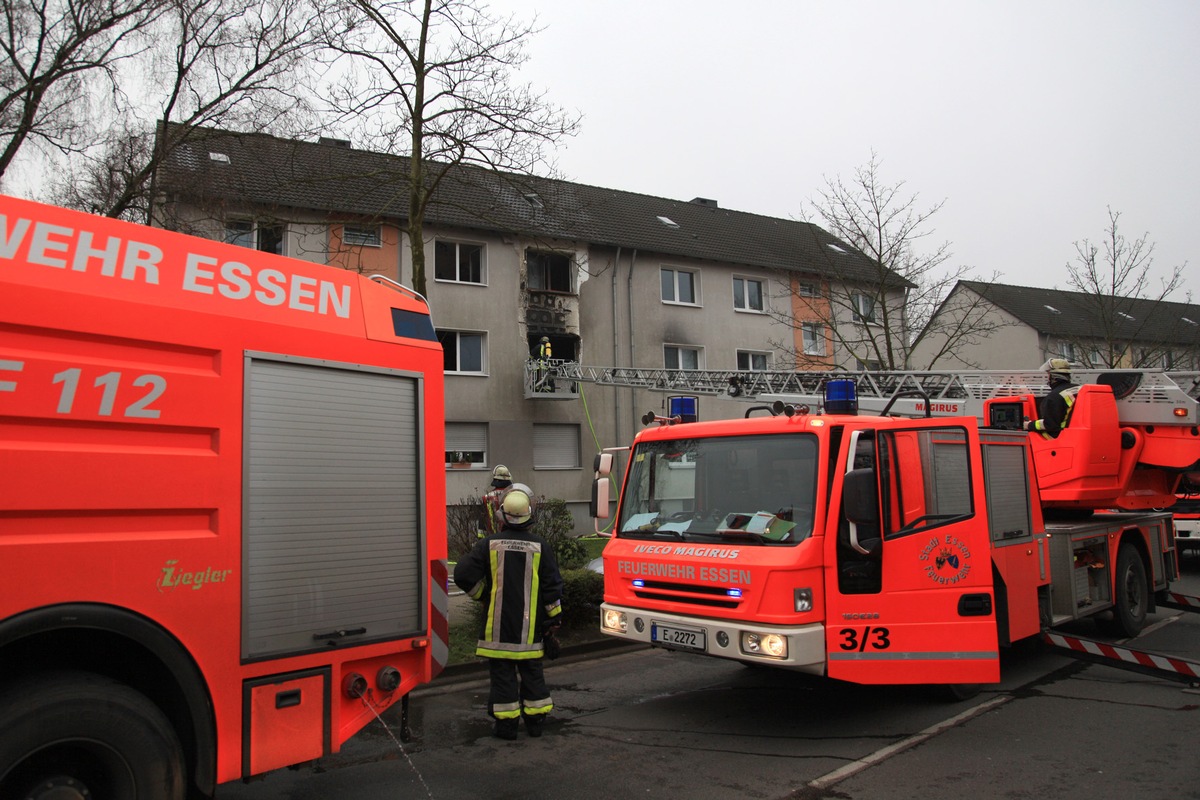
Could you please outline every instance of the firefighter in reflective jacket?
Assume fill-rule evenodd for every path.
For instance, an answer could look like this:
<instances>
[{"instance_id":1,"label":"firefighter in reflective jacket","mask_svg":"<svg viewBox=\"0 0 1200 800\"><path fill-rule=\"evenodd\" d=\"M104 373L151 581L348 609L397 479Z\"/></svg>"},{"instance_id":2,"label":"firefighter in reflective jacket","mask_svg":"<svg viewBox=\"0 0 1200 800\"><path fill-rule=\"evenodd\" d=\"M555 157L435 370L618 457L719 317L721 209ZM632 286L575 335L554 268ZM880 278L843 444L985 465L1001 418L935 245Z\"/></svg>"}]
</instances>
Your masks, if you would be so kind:
<instances>
[{"instance_id":1,"label":"firefighter in reflective jacket","mask_svg":"<svg viewBox=\"0 0 1200 800\"><path fill-rule=\"evenodd\" d=\"M1063 429L1067 427L1079 387L1072 383L1068 360L1060 358L1052 358L1043 364L1041 369L1046 373L1050 391L1039 403L1040 418L1036 420L1028 420L1025 426L1027 431L1040 434L1046 439L1057 438Z\"/></svg>"},{"instance_id":2,"label":"firefighter in reflective jacket","mask_svg":"<svg viewBox=\"0 0 1200 800\"><path fill-rule=\"evenodd\" d=\"M516 739L519 719L524 719L528 735L540 736L553 704L543 676L544 635L559 626L563 583L552 547L530 530L534 512L532 490L518 482L506 490L501 501L501 530L477 543L470 553L455 565L454 583L472 598L487 605L475 654L489 659L490 674L489 713L496 721L495 735L504 739Z\"/></svg>"},{"instance_id":3,"label":"firefighter in reflective jacket","mask_svg":"<svg viewBox=\"0 0 1200 800\"><path fill-rule=\"evenodd\" d=\"M493 469L491 487L481 498L483 509L479 527L477 529L477 538L483 538L490 534L497 532L501 523L499 522L500 504L504 491L513 484L511 472L505 465L498 465Z\"/></svg>"}]
</instances>

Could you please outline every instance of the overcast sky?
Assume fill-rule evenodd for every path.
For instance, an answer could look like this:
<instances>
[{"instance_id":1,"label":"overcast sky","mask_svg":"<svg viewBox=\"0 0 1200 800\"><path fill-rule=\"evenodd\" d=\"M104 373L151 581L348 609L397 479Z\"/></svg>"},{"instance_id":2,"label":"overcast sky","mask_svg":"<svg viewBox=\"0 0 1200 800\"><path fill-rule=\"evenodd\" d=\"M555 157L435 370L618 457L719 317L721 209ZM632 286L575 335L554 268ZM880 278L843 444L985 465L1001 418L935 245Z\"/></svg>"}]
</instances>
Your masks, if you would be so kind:
<instances>
[{"instance_id":1,"label":"overcast sky","mask_svg":"<svg viewBox=\"0 0 1200 800\"><path fill-rule=\"evenodd\" d=\"M979 280L1001 272L1001 283L1065 288L1076 241L1103 242L1108 207L1121 212L1120 229L1131 240L1148 232L1158 275L1188 262L1186 286L1200 303L1200 84L1200 2L1189 0L986 2L947 0L776 2L693 0L491 0L493 13L536 14L543 31L531 40L521 78L545 89L552 101L585 114L580 134L559 150L558 167L570 181L683 200L713 198L726 208L784 218L811 219L804 207L829 177L849 177L876 152L885 183L904 181L906 194L917 194L922 208L946 201L931 223L932 239L951 242L952 263L972 266Z\"/></svg>"}]
</instances>

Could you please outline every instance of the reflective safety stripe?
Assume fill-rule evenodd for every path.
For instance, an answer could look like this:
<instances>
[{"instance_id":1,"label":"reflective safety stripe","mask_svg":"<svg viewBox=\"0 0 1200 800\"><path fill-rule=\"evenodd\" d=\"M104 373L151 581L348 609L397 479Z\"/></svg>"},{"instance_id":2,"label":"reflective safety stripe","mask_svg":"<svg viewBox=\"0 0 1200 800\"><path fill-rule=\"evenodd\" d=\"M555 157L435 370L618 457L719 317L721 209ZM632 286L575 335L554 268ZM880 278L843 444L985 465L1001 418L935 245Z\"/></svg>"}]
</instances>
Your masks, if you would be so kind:
<instances>
[{"instance_id":1,"label":"reflective safety stripe","mask_svg":"<svg viewBox=\"0 0 1200 800\"><path fill-rule=\"evenodd\" d=\"M478 644L475 654L482 657L512 660L521 660L536 659L544 657L544 651L540 644L535 649L518 651L494 649L504 645L492 642L485 642L481 640Z\"/></svg>"},{"instance_id":2,"label":"reflective safety stripe","mask_svg":"<svg viewBox=\"0 0 1200 800\"><path fill-rule=\"evenodd\" d=\"M491 713L494 718L501 719L516 718L520 716L521 712L519 703L514 702L512 703L506 703L496 704L492 706Z\"/></svg>"},{"instance_id":3,"label":"reflective safety stripe","mask_svg":"<svg viewBox=\"0 0 1200 800\"><path fill-rule=\"evenodd\" d=\"M561 612L561 602L556 600L554 603L548 604L545 608L548 617L551 618L558 616Z\"/></svg>"},{"instance_id":4,"label":"reflective safety stripe","mask_svg":"<svg viewBox=\"0 0 1200 800\"><path fill-rule=\"evenodd\" d=\"M522 700L524 713L527 715L549 714L553 709L553 703L550 697L534 700Z\"/></svg>"},{"instance_id":5,"label":"reflective safety stripe","mask_svg":"<svg viewBox=\"0 0 1200 800\"><path fill-rule=\"evenodd\" d=\"M467 592L468 596L475 600L479 600L482 595L487 582L482 580L474 586Z\"/></svg>"},{"instance_id":6,"label":"reflective safety stripe","mask_svg":"<svg viewBox=\"0 0 1200 800\"><path fill-rule=\"evenodd\" d=\"M945 660L990 660L999 658L998 651L957 651L935 652L898 652L894 651L874 653L840 652L830 652L827 659L831 661L922 661Z\"/></svg>"}]
</instances>

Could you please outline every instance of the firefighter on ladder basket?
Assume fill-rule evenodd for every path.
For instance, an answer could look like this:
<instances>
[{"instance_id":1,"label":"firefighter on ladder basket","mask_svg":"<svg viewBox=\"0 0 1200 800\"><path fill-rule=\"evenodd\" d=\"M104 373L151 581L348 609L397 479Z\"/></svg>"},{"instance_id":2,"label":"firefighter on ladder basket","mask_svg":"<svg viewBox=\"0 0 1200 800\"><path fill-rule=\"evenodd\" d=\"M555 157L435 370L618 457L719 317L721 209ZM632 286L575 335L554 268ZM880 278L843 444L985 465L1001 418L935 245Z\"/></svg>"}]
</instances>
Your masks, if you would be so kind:
<instances>
[{"instance_id":1,"label":"firefighter on ladder basket","mask_svg":"<svg viewBox=\"0 0 1200 800\"><path fill-rule=\"evenodd\" d=\"M1057 438L1063 429L1067 427L1079 387L1071 382L1069 362L1062 358L1051 358L1042 365L1041 370L1046 373L1050 391L1039 403L1040 418L1035 420L1026 420L1025 429L1032 433L1038 433L1047 439Z\"/></svg>"},{"instance_id":2,"label":"firefighter on ladder basket","mask_svg":"<svg viewBox=\"0 0 1200 800\"><path fill-rule=\"evenodd\" d=\"M555 386L550 363L552 358L552 347L548 336L542 336L539 342L537 360L537 376L535 384L536 392L555 392Z\"/></svg>"}]
</instances>

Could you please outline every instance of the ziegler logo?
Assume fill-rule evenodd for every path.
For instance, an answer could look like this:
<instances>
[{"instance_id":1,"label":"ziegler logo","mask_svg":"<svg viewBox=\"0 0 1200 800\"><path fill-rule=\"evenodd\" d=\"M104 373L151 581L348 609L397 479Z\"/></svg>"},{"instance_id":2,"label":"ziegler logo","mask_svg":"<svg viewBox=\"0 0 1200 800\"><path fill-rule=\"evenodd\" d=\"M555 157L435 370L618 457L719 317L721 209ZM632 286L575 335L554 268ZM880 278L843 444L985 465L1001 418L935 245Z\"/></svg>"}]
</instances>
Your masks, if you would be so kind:
<instances>
[{"instance_id":1,"label":"ziegler logo","mask_svg":"<svg viewBox=\"0 0 1200 800\"><path fill-rule=\"evenodd\" d=\"M198 590L208 583L224 583L233 570L215 570L210 567L202 571L189 572L176 570L178 559L167 560L163 568L162 574L156 584L160 593L166 590L173 590L180 587L189 587L193 590Z\"/></svg>"},{"instance_id":2,"label":"ziegler logo","mask_svg":"<svg viewBox=\"0 0 1200 800\"><path fill-rule=\"evenodd\" d=\"M842 615L843 619L848 620L857 620L880 619L880 613L876 612L844 612Z\"/></svg>"}]
</instances>

